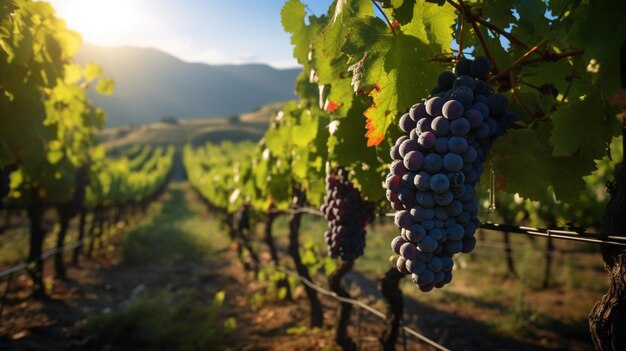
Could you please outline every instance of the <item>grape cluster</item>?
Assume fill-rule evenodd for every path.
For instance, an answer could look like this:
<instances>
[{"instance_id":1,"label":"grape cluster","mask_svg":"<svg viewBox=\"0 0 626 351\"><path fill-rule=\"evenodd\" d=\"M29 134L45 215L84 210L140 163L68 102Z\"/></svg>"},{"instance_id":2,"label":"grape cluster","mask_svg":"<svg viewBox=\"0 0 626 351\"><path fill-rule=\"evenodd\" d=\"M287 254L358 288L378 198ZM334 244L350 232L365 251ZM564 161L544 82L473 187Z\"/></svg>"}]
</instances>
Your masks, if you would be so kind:
<instances>
[{"instance_id":1,"label":"grape cluster","mask_svg":"<svg viewBox=\"0 0 626 351\"><path fill-rule=\"evenodd\" d=\"M395 211L395 224L401 228L401 235L394 238L391 244L393 251L400 256L395 263L399 271L412 274L412 278L421 290L427 292L436 287L441 288L452 280L453 257L455 253L472 251L476 243L474 235L479 225L477 202L474 195L474 188L482 173L487 151L495 138L502 135L520 119L519 115L506 111L507 97L493 92L484 80L491 68L490 60L479 56L474 61L463 59L457 63L453 72L443 72L438 79L438 86L433 90L430 98L414 105L399 119L399 126L406 135L400 137L390 151L391 158L390 173L386 179L387 197Z\"/></svg>"},{"instance_id":2,"label":"grape cluster","mask_svg":"<svg viewBox=\"0 0 626 351\"><path fill-rule=\"evenodd\" d=\"M329 249L329 256L334 258L340 257L345 261L353 260L362 255L365 247L365 238L366 232L365 228L369 222L373 221L375 217L375 208L374 203L363 200L359 192L349 180L347 170L343 168L337 168L326 176L326 193L321 210L328 222L329 229L325 232L324 237Z\"/></svg>"}]
</instances>

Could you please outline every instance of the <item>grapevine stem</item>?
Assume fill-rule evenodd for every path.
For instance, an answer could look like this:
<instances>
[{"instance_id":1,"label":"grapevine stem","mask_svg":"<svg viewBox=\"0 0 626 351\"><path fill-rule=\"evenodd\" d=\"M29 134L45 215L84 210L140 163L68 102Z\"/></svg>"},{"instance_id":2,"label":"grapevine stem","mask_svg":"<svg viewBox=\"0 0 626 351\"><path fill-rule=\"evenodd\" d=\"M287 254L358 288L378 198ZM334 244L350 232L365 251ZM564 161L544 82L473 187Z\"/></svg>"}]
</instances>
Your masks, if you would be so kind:
<instances>
[{"instance_id":1,"label":"grapevine stem","mask_svg":"<svg viewBox=\"0 0 626 351\"><path fill-rule=\"evenodd\" d=\"M486 56L492 64L493 70L497 77L498 71L495 60L492 56L479 28L478 27L475 22L470 22L482 46Z\"/></svg>"},{"instance_id":2,"label":"grapevine stem","mask_svg":"<svg viewBox=\"0 0 626 351\"><path fill-rule=\"evenodd\" d=\"M498 74L495 76L489 79L489 81L496 81L506 76L510 72L514 69L520 66L534 53L538 50L539 50L545 40L539 43L529 50L521 57L514 62Z\"/></svg>"},{"instance_id":3,"label":"grapevine stem","mask_svg":"<svg viewBox=\"0 0 626 351\"><path fill-rule=\"evenodd\" d=\"M524 101L519 93L513 74L510 70L509 74L509 78L511 87L512 87L515 98L517 99L524 110L532 119L534 119L534 115Z\"/></svg>"},{"instance_id":4,"label":"grapevine stem","mask_svg":"<svg viewBox=\"0 0 626 351\"><path fill-rule=\"evenodd\" d=\"M391 30L394 35L396 34L395 29L393 25L384 11L380 6L375 0L372 0L373 5L376 7L383 16L385 19Z\"/></svg>"},{"instance_id":5,"label":"grapevine stem","mask_svg":"<svg viewBox=\"0 0 626 351\"><path fill-rule=\"evenodd\" d=\"M460 13L461 20L460 18L459 31L458 50L458 56L459 58L464 57L462 49L463 47L464 27L465 17L461 14Z\"/></svg>"},{"instance_id":6,"label":"grapevine stem","mask_svg":"<svg viewBox=\"0 0 626 351\"><path fill-rule=\"evenodd\" d=\"M462 17L466 18L474 30L482 46L486 56L489 60L491 62L493 71L497 74L498 70L497 69L496 63L491 54L485 40L484 39L480 30L476 24L475 19L477 18L468 15L466 6L464 5L462 0L459 0L458 4L451 0L446 0L453 6L461 13Z\"/></svg>"},{"instance_id":7,"label":"grapevine stem","mask_svg":"<svg viewBox=\"0 0 626 351\"><path fill-rule=\"evenodd\" d=\"M561 97L561 102L562 104L565 100L571 89L573 85L574 78L575 78L573 73L572 75L571 75L567 77L568 81L568 85L565 92L564 91L562 98Z\"/></svg>"},{"instance_id":8,"label":"grapevine stem","mask_svg":"<svg viewBox=\"0 0 626 351\"><path fill-rule=\"evenodd\" d=\"M480 24L494 31L503 36L508 40L518 46L528 49L530 46L512 34L498 27L487 21L483 18L479 17L475 17L474 20Z\"/></svg>"},{"instance_id":9,"label":"grapevine stem","mask_svg":"<svg viewBox=\"0 0 626 351\"><path fill-rule=\"evenodd\" d=\"M539 58L532 59L527 61L526 64L530 64L545 61L557 61L560 59L581 55L584 53L585 49L574 49L570 50L557 53L552 53L546 52Z\"/></svg>"}]
</instances>

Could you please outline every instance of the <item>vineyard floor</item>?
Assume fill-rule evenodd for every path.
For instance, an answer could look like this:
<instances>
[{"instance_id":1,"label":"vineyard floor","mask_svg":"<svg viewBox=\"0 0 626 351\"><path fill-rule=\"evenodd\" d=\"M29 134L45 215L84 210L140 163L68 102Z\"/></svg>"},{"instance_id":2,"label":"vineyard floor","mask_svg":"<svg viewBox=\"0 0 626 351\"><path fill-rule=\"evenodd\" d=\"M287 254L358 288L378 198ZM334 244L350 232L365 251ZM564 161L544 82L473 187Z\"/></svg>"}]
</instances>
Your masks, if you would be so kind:
<instances>
[{"instance_id":1,"label":"vineyard floor","mask_svg":"<svg viewBox=\"0 0 626 351\"><path fill-rule=\"evenodd\" d=\"M118 228L111 242L92 259L83 259L80 267L69 267L67 281L52 280L51 264L47 264L47 280L50 296L45 302L35 302L29 298L29 278L25 275L19 276L10 291L7 304L0 319L0 350L143 350L172 349L162 345L158 335L145 334L142 323L152 326L149 319L168 310L161 305L156 312L144 309L138 313L107 321L114 311L133 310L132 304L166 294L166 302L185 292L193 292L194 302L186 313L167 320L185 327L197 312L197 305L210 305L223 293L224 299L215 319L207 312L208 326L220 331L213 341L213 346L223 345L231 350L334 350L332 328L338 303L324 297L325 327L319 330L308 329L308 304L301 286L294 290L295 303L268 297L266 282L260 282L244 270L229 242L226 232L207 211L187 183L178 182L171 185L162 202L153 206L145 218L127 228ZM546 290L538 290L507 280L496 266L503 266L501 257L489 259L479 256L465 262L469 268L458 272L450 289L426 296L418 293L408 280L403 283L407 325L454 350L542 350L547 349L592 350L584 325L587 312L604 287L592 289L577 280L576 287L560 285ZM389 223L379 224L370 231L367 254L357 264L356 270L346 277L352 295L384 311L377 287L377 277L386 269L387 244L392 227ZM379 350L377 339L385 325L379 319L364 312L354 315L349 331L355 339L358 334L362 350ZM321 220L305 217L302 230L302 242L319 242L324 224ZM595 280L602 281L602 272L595 263L585 264L595 253L577 253L575 263L592 272L583 281L595 286ZM282 218L274 224L279 247L286 248L286 224ZM180 336L192 342L208 331L191 327ZM417 340L407 336L407 350L430 350ZM283 265L292 263L285 252L281 252ZM314 280L326 286L324 277L320 274ZM561 275L560 270L555 273L555 280ZM5 283L1 282L0 291L4 291ZM486 243L493 238L486 234Z\"/></svg>"}]
</instances>

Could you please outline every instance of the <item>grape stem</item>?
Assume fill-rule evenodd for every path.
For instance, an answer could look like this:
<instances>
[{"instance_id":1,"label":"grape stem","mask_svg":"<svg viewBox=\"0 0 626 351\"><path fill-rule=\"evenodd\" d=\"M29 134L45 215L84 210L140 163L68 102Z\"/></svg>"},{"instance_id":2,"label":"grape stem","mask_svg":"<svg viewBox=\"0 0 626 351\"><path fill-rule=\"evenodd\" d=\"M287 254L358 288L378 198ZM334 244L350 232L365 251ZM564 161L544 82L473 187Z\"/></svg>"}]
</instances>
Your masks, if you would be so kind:
<instances>
[{"instance_id":1,"label":"grape stem","mask_svg":"<svg viewBox=\"0 0 626 351\"><path fill-rule=\"evenodd\" d=\"M452 0L445 0L451 5L457 9L472 26L484 50L486 55L494 65L494 72L496 72L495 63L489 54L484 39L478 29L477 23L504 37L515 45L530 50L523 57L530 53L539 55L539 57L535 59L526 61L526 64L528 64L545 61L556 61L563 58L580 55L584 53L584 49L574 49L558 53L553 53L547 50L539 50L543 42L531 48L529 45L514 35L498 27L479 16L471 14L466 5L461 0L457 3ZM499 78L506 77L504 70ZM515 64L512 64L510 69L516 68Z\"/></svg>"},{"instance_id":2,"label":"grape stem","mask_svg":"<svg viewBox=\"0 0 626 351\"><path fill-rule=\"evenodd\" d=\"M447 0L450 4L456 8L461 14L464 19L465 17L474 30L479 40L484 51L486 56L489 60L491 62L494 73L498 74L498 71L495 60L494 60L486 43L475 21L476 17L468 14L467 7L464 5L462 0L459 0L458 5L451 0Z\"/></svg>"},{"instance_id":3,"label":"grape stem","mask_svg":"<svg viewBox=\"0 0 626 351\"><path fill-rule=\"evenodd\" d=\"M372 0L373 5L378 9L385 19L391 30L394 35L396 34L395 29L393 25L386 14L380 6L375 0Z\"/></svg>"},{"instance_id":4,"label":"grape stem","mask_svg":"<svg viewBox=\"0 0 626 351\"><path fill-rule=\"evenodd\" d=\"M498 74L489 79L489 81L496 81L504 77L510 73L513 70L518 67L522 66L527 59L534 53L541 48L541 47L546 40L542 40L542 41L529 50L521 57L515 61L510 65L504 69Z\"/></svg>"},{"instance_id":5,"label":"grape stem","mask_svg":"<svg viewBox=\"0 0 626 351\"><path fill-rule=\"evenodd\" d=\"M558 53L544 52L541 57L526 61L526 64L530 64L539 62L550 61L554 62L559 60L565 58L581 55L586 51L578 48L576 49L568 50Z\"/></svg>"},{"instance_id":6,"label":"grape stem","mask_svg":"<svg viewBox=\"0 0 626 351\"><path fill-rule=\"evenodd\" d=\"M522 97L521 96L517 88L516 82L512 71L510 71L509 74L509 78L510 84L513 90L513 93L516 99L517 99L524 110L534 121L535 117L535 116L526 104Z\"/></svg>"},{"instance_id":7,"label":"grape stem","mask_svg":"<svg viewBox=\"0 0 626 351\"><path fill-rule=\"evenodd\" d=\"M458 52L458 56L459 58L464 57L462 49L463 47L464 26L465 19L463 15L461 14L460 13L459 27Z\"/></svg>"}]
</instances>

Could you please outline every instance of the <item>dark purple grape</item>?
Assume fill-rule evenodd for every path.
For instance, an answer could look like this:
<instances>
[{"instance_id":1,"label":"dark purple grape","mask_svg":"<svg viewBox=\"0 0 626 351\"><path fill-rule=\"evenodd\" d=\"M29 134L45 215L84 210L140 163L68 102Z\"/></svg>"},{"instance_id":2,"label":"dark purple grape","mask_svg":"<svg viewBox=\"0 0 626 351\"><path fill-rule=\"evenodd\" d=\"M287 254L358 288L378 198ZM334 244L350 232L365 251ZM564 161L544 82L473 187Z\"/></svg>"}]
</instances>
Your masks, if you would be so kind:
<instances>
[{"instance_id":1,"label":"dark purple grape","mask_svg":"<svg viewBox=\"0 0 626 351\"><path fill-rule=\"evenodd\" d=\"M477 78L482 79L486 78L490 71L492 66L489 60L486 57L480 56L475 58L470 67L472 76Z\"/></svg>"},{"instance_id":2,"label":"dark purple grape","mask_svg":"<svg viewBox=\"0 0 626 351\"><path fill-rule=\"evenodd\" d=\"M444 71L439 75L438 80L438 87L445 90L449 90L453 86L454 82L456 79L456 77L454 73L448 71Z\"/></svg>"},{"instance_id":3,"label":"dark purple grape","mask_svg":"<svg viewBox=\"0 0 626 351\"><path fill-rule=\"evenodd\" d=\"M403 132L408 133L413 129L416 127L416 122L410 118L409 113L406 113L400 118L399 125L400 128Z\"/></svg>"},{"instance_id":4,"label":"dark purple grape","mask_svg":"<svg viewBox=\"0 0 626 351\"><path fill-rule=\"evenodd\" d=\"M505 95L497 93L492 95L488 96L488 100L487 104L491 113L494 114L498 115L504 113L508 104L508 101Z\"/></svg>"},{"instance_id":5,"label":"dark purple grape","mask_svg":"<svg viewBox=\"0 0 626 351\"><path fill-rule=\"evenodd\" d=\"M410 108L409 113L410 116L412 120L416 122L422 118L427 117L425 106L423 103L417 103Z\"/></svg>"},{"instance_id":6,"label":"dark purple grape","mask_svg":"<svg viewBox=\"0 0 626 351\"><path fill-rule=\"evenodd\" d=\"M464 111L464 107L462 103L456 100L449 100L443 105L442 112L443 116L450 120L455 120L462 116Z\"/></svg>"},{"instance_id":7,"label":"dark purple grape","mask_svg":"<svg viewBox=\"0 0 626 351\"><path fill-rule=\"evenodd\" d=\"M430 116L435 117L440 116L442 111L442 108L445 102L444 98L438 97L434 97L429 99L426 103L426 111Z\"/></svg>"},{"instance_id":8,"label":"dark purple grape","mask_svg":"<svg viewBox=\"0 0 626 351\"><path fill-rule=\"evenodd\" d=\"M470 88L473 91L475 87L476 83L476 81L471 76L465 75L460 75L455 81L453 85L453 89L456 88L463 86Z\"/></svg>"},{"instance_id":9,"label":"dark purple grape","mask_svg":"<svg viewBox=\"0 0 626 351\"><path fill-rule=\"evenodd\" d=\"M470 75L471 73L471 67L472 61L462 58L456 64L454 69L454 73L458 76L463 75Z\"/></svg>"},{"instance_id":10,"label":"dark purple grape","mask_svg":"<svg viewBox=\"0 0 626 351\"><path fill-rule=\"evenodd\" d=\"M442 116L437 116L439 117L434 118L431 124L431 129L435 134L435 135L439 137L443 137L447 135L449 132L449 127L450 123L449 120Z\"/></svg>"}]
</instances>

